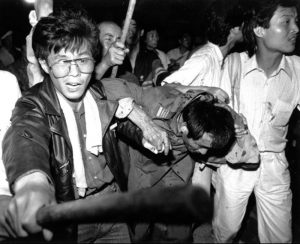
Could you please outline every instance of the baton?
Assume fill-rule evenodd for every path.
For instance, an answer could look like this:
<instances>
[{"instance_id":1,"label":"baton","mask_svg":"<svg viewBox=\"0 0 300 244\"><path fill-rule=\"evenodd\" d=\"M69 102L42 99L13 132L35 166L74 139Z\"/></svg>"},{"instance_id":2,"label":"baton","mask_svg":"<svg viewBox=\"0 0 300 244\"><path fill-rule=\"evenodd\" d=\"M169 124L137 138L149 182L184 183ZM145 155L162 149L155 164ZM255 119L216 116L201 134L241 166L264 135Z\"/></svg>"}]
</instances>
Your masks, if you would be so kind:
<instances>
[{"instance_id":1,"label":"baton","mask_svg":"<svg viewBox=\"0 0 300 244\"><path fill-rule=\"evenodd\" d=\"M114 193L104 196L87 199L81 199L54 205L45 206L38 210L37 215L37 223L44 227L50 227L57 223L62 223L66 224L75 223L84 223L99 222L103 223L124 222L146 222L185 223L191 223L193 222L202 223L210 220L212 216L212 206L211 201L207 193L201 188L193 186L186 186L182 187L169 187L157 189L152 188L144 189L132 192L122 193Z\"/></svg>"},{"instance_id":2,"label":"baton","mask_svg":"<svg viewBox=\"0 0 300 244\"><path fill-rule=\"evenodd\" d=\"M125 43L126 38L132 16L134 11L136 0L130 0L128 7L126 16L125 21L123 26L121 40L119 40L123 43ZM112 70L111 77L111 78L115 78L117 74L118 68L118 66L114 66Z\"/></svg>"}]
</instances>

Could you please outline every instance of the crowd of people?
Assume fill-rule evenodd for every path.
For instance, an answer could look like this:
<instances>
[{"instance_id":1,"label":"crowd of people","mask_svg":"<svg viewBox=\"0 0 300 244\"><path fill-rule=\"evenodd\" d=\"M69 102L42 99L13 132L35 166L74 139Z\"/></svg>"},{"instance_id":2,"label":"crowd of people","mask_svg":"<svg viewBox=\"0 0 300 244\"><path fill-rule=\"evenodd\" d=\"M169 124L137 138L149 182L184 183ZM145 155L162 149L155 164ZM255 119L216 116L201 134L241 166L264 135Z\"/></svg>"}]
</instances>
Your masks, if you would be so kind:
<instances>
[{"instance_id":1,"label":"crowd of people","mask_svg":"<svg viewBox=\"0 0 300 244\"><path fill-rule=\"evenodd\" d=\"M289 243L293 241L292 228L292 202L291 175L297 178L297 149L299 145L297 107L300 103L300 58L295 53L298 31L297 2L293 0L275 0L253 1L245 6L238 4L229 7L220 1L212 2L205 13L205 42L194 48L192 34L184 31L178 38L178 47L164 51L159 49L159 26L141 26L137 19L131 19L125 43L121 42L122 28L117 22L106 20L96 23L84 9L67 6L56 7L51 0L37 0L29 16L32 27L21 50L12 47L12 31L1 36L0 57L0 80L4 87L0 92L1 129L0 198L0 241L39 241L93 243L158 243L199 242L195 234L204 223L187 222L181 223L118 221L86 221L44 226L36 216L42 207L74 201L103 200L114 194L187 186L199 187L213 203L213 216L208 224L212 242L225 243L237 241L251 195L255 196L256 215L259 241L265 243Z\"/></svg>"}]
</instances>

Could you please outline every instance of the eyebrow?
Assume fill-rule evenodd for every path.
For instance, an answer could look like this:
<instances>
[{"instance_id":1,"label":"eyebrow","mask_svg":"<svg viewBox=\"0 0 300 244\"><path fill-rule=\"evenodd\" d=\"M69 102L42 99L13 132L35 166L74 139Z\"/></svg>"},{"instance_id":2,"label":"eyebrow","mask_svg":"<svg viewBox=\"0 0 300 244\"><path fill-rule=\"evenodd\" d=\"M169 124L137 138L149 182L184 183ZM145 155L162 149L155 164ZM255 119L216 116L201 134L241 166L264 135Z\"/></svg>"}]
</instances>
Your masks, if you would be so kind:
<instances>
[{"instance_id":1,"label":"eyebrow","mask_svg":"<svg viewBox=\"0 0 300 244\"><path fill-rule=\"evenodd\" d=\"M69 59L69 57L68 56L63 54L64 55L59 54L53 58L56 59ZM88 51L84 51L77 54L80 56L83 55L87 55L91 56L89 52Z\"/></svg>"}]
</instances>

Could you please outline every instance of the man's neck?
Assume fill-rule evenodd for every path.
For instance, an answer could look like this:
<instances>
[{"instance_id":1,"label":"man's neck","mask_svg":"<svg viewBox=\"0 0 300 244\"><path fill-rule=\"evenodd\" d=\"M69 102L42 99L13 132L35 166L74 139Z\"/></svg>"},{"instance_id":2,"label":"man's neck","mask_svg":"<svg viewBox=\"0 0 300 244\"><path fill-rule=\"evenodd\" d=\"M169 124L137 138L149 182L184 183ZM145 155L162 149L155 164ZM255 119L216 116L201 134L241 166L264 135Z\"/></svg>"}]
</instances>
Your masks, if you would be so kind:
<instances>
[{"instance_id":1,"label":"man's neck","mask_svg":"<svg viewBox=\"0 0 300 244\"><path fill-rule=\"evenodd\" d=\"M279 52L272 52L259 48L256 53L256 58L257 64L259 68L263 69L267 77L269 77L279 66L283 56L283 54Z\"/></svg>"},{"instance_id":2,"label":"man's neck","mask_svg":"<svg viewBox=\"0 0 300 244\"><path fill-rule=\"evenodd\" d=\"M231 50L235 45L237 42L237 40L233 38L229 38L226 44L222 46L219 46L219 47L224 58L228 55Z\"/></svg>"},{"instance_id":3,"label":"man's neck","mask_svg":"<svg viewBox=\"0 0 300 244\"><path fill-rule=\"evenodd\" d=\"M79 102L75 101L77 102L73 101L70 101L66 99L67 102L70 106L74 112L79 112L80 109L82 105L82 101L84 100L77 101Z\"/></svg>"},{"instance_id":4,"label":"man's neck","mask_svg":"<svg viewBox=\"0 0 300 244\"><path fill-rule=\"evenodd\" d=\"M140 48L140 46L139 42L137 43L135 44L137 45L132 46L129 53L128 52L129 59L131 63L132 68L134 71L135 66L136 58Z\"/></svg>"}]
</instances>

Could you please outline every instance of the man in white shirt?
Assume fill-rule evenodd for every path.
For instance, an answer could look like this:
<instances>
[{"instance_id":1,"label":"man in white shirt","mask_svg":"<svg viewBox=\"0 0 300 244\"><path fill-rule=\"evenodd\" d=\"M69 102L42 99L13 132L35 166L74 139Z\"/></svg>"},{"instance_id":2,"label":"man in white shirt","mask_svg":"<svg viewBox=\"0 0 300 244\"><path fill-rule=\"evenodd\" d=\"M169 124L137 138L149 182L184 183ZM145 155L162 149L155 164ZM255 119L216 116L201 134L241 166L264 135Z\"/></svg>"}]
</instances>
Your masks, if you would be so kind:
<instances>
[{"instance_id":1,"label":"man in white shirt","mask_svg":"<svg viewBox=\"0 0 300 244\"><path fill-rule=\"evenodd\" d=\"M0 89L0 109L1 113L0 124L0 143L2 143L3 136L10 125L10 118L14 107L17 100L21 95L21 93L16 77L12 74L6 71L0 70L0 81L2 84L3 89ZM2 147L0 147L0 241L6 239L9 234L6 230L3 225L4 221L4 213L11 198L11 194L8 183L2 159Z\"/></svg>"},{"instance_id":2,"label":"man in white shirt","mask_svg":"<svg viewBox=\"0 0 300 244\"><path fill-rule=\"evenodd\" d=\"M255 6L252 17L245 24L244 37L248 44L247 49L248 53L241 53L241 78L239 82L240 86L238 96L234 96L234 103L239 105L239 110L247 119L249 130L257 141L261 160L260 167L254 171L245 171L238 169L234 170L226 165L220 167L215 175L214 181L216 189L215 202L215 217L213 223L216 242L231 242L240 228L246 209L250 194L254 192L256 198L259 240L263 243L287 243L292 241L291 226L291 206L292 194L290 188L290 175L288 169L288 163L285 156L286 137L289 120L293 110L299 103L300 93L299 86L300 72L299 68L300 58L296 56L285 56L295 50L296 38L299 31L297 24L297 9L294 1L275 0L277 1L260 1ZM231 94L232 79L229 74L228 63L226 63L222 80L219 86Z\"/></svg>"}]
</instances>

